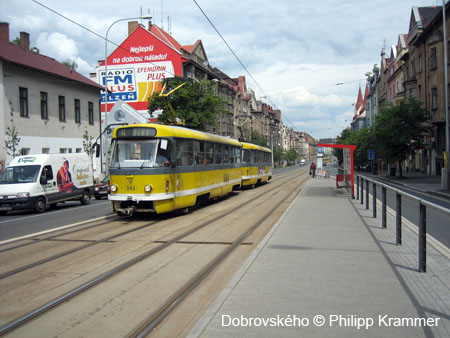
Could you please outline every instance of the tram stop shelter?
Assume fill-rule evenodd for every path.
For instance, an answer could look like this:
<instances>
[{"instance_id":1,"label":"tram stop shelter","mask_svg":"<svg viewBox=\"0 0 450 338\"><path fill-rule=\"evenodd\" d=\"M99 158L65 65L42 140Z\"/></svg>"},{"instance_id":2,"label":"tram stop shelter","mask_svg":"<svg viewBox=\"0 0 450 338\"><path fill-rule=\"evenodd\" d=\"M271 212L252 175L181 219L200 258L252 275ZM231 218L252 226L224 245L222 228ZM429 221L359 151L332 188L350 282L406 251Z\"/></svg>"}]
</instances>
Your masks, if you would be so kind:
<instances>
[{"instance_id":1,"label":"tram stop shelter","mask_svg":"<svg viewBox=\"0 0 450 338\"><path fill-rule=\"evenodd\" d=\"M331 144L320 143L316 145L319 147L339 148L344 150L344 174L337 174L337 184L339 180L343 180L346 182L351 181L352 198L355 199L354 190L354 150L358 147L355 145Z\"/></svg>"}]
</instances>

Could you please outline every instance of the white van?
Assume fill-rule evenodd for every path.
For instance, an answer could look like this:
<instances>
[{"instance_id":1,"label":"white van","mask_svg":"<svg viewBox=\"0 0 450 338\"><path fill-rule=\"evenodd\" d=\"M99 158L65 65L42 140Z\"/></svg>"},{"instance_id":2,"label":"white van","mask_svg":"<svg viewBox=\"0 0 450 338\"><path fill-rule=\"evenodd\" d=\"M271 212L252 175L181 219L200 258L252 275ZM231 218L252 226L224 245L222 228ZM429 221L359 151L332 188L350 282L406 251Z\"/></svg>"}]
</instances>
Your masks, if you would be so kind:
<instances>
[{"instance_id":1,"label":"white van","mask_svg":"<svg viewBox=\"0 0 450 338\"><path fill-rule=\"evenodd\" d=\"M89 156L84 153L76 153L72 154L44 154L30 155L15 157L0 177L0 214L6 214L6 211L32 209L39 213L44 212L47 205L54 206L58 203L73 200L79 200L84 205L89 204L94 188L93 170Z\"/></svg>"}]
</instances>

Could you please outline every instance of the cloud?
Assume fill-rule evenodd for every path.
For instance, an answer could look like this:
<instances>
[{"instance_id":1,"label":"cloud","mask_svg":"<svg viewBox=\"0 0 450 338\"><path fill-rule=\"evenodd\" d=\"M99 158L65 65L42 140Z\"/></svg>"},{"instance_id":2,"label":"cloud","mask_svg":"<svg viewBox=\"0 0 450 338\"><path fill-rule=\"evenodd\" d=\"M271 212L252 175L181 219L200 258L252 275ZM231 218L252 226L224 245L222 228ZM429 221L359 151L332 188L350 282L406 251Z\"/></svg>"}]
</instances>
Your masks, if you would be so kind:
<instances>
[{"instance_id":1,"label":"cloud","mask_svg":"<svg viewBox=\"0 0 450 338\"><path fill-rule=\"evenodd\" d=\"M84 74L88 74L94 71L95 67L91 65L85 60L79 56L79 52L77 47L77 43L72 39L63 34L55 32L50 34L46 33L41 33L37 40L37 45L39 49L41 54L50 56L61 62L68 60L76 61L75 62L77 65L77 71Z\"/></svg>"}]
</instances>

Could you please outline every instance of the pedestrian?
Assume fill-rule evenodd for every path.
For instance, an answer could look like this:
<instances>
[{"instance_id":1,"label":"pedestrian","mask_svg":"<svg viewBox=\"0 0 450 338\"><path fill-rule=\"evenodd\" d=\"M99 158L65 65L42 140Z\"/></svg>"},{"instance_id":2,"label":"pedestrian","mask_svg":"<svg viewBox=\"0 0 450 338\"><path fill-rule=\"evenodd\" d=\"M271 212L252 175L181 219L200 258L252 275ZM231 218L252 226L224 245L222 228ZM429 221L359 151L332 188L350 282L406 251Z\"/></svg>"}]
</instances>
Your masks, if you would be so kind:
<instances>
[{"instance_id":1,"label":"pedestrian","mask_svg":"<svg viewBox=\"0 0 450 338\"><path fill-rule=\"evenodd\" d=\"M316 167L314 162L312 162L310 166L310 173L314 179L315 176L315 169Z\"/></svg>"}]
</instances>

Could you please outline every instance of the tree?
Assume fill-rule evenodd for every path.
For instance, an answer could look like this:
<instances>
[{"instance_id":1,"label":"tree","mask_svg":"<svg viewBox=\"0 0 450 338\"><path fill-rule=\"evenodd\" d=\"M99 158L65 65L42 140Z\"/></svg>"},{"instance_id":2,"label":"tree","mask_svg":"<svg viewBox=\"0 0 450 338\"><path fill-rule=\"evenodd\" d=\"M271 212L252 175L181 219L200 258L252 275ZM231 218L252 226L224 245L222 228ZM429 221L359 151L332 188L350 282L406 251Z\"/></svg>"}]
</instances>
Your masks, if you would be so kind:
<instances>
[{"instance_id":1,"label":"tree","mask_svg":"<svg viewBox=\"0 0 450 338\"><path fill-rule=\"evenodd\" d=\"M400 176L402 176L402 170L401 161L405 160L409 154L413 151L416 146L422 145L423 140L423 136L426 130L424 124L428 119L427 113L422 106L422 103L415 100L410 100L406 101L402 101L397 105L391 105L381 108L376 117L373 133L376 140L376 149L381 158L387 163L398 162Z\"/></svg>"},{"instance_id":2,"label":"tree","mask_svg":"<svg viewBox=\"0 0 450 338\"><path fill-rule=\"evenodd\" d=\"M206 131L208 126L214 126L218 115L226 112L226 104L215 92L215 85L209 81L205 80L198 82L186 82L178 78L173 79L166 79L163 84L171 88L164 91L167 92L185 83L184 85L172 93L168 96L161 96L159 92L153 93L149 100L149 104L148 108L151 117L153 111L161 109L162 113L158 117L158 121L169 125L178 124L180 120L186 127L202 131Z\"/></svg>"},{"instance_id":3,"label":"tree","mask_svg":"<svg viewBox=\"0 0 450 338\"><path fill-rule=\"evenodd\" d=\"M251 131L251 143L265 147L269 147L267 143L267 141L265 137L254 131Z\"/></svg>"},{"instance_id":4,"label":"tree","mask_svg":"<svg viewBox=\"0 0 450 338\"><path fill-rule=\"evenodd\" d=\"M72 69L72 70L76 70L78 66L76 62L73 60L67 59L63 61L62 60L62 64L63 64Z\"/></svg>"},{"instance_id":5,"label":"tree","mask_svg":"<svg viewBox=\"0 0 450 338\"><path fill-rule=\"evenodd\" d=\"M295 165L295 161L297 160L298 155L296 150L294 149L290 149L286 154L286 158L288 161L288 163L294 163Z\"/></svg>"},{"instance_id":6,"label":"tree","mask_svg":"<svg viewBox=\"0 0 450 338\"><path fill-rule=\"evenodd\" d=\"M82 143L84 151L86 154L91 155L94 153L94 149L92 145L94 143L92 142L94 138L93 137L89 135L87 130L86 129L83 135L83 141Z\"/></svg>"},{"instance_id":7,"label":"tree","mask_svg":"<svg viewBox=\"0 0 450 338\"><path fill-rule=\"evenodd\" d=\"M284 159L285 155L285 154L282 148L278 147L279 146L274 146L273 149L273 159L274 163L277 162L278 162L279 166L281 162Z\"/></svg>"},{"instance_id":8,"label":"tree","mask_svg":"<svg viewBox=\"0 0 450 338\"><path fill-rule=\"evenodd\" d=\"M19 146L20 141L20 137L18 137L19 134L17 129L16 129L14 125L11 129L11 127L7 127L6 132L5 143L5 147L8 154L14 157L18 156L17 149L18 144Z\"/></svg>"}]
</instances>

